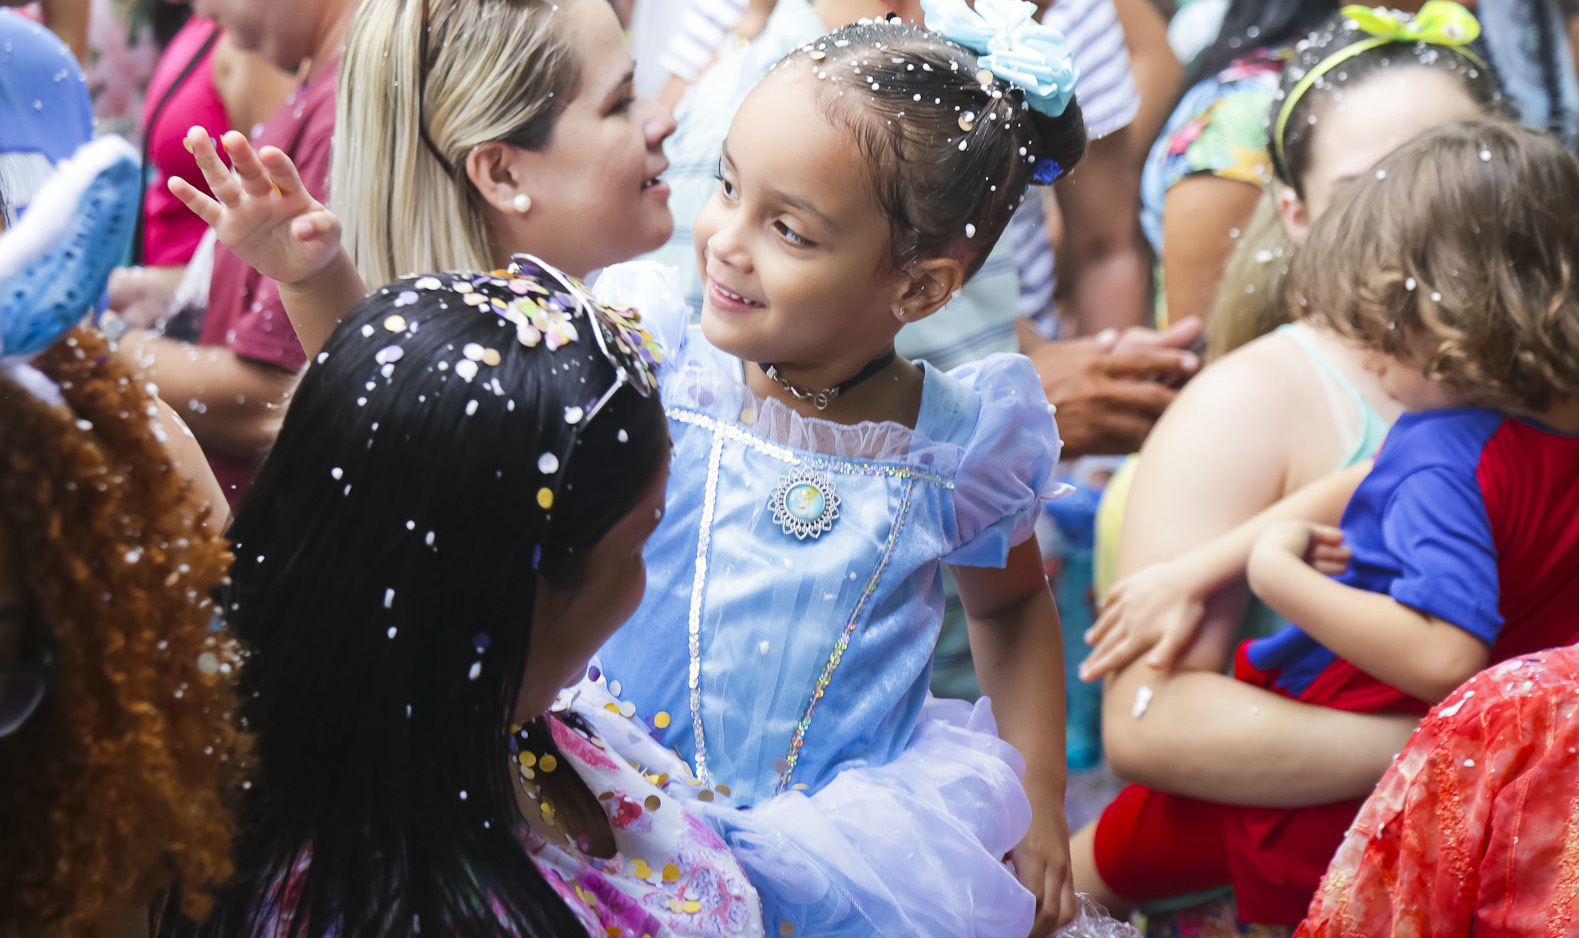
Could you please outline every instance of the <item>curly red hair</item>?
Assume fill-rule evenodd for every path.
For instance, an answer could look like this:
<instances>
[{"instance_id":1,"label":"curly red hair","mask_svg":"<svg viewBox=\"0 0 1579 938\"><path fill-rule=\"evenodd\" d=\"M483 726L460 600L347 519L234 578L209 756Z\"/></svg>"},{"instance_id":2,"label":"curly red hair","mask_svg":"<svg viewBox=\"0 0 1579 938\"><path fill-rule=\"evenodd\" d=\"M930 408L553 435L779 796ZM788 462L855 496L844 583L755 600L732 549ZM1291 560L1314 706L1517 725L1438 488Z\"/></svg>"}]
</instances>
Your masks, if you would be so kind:
<instances>
[{"instance_id":1,"label":"curly red hair","mask_svg":"<svg viewBox=\"0 0 1579 938\"><path fill-rule=\"evenodd\" d=\"M249 753L248 739L237 726L238 705L232 673L239 665L228 638L213 630L211 590L224 578L230 558L225 542L204 529L207 511L172 464L155 428L156 402L143 382L111 355L101 334L79 328L33 363L60 386L67 407L52 406L0 378L0 525L11 535L34 611L58 641L58 678L38 710L16 733L0 739L0 934L88 936L105 934L179 882L185 913L206 915L209 890L231 875L232 801Z\"/></svg>"}]
</instances>

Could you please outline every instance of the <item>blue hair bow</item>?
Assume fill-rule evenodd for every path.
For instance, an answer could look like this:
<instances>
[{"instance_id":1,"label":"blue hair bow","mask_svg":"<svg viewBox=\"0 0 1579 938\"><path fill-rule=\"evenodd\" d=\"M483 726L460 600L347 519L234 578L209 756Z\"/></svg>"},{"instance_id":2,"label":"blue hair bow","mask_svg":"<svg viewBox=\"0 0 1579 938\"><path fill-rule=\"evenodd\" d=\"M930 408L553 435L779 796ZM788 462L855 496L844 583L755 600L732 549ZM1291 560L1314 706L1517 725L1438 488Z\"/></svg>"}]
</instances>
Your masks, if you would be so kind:
<instances>
[{"instance_id":1,"label":"blue hair bow","mask_svg":"<svg viewBox=\"0 0 1579 938\"><path fill-rule=\"evenodd\" d=\"M1035 21L1033 4L1019 0L976 0L974 11L962 0L922 0L926 27L978 53L980 65L1023 91L1029 106L1053 118L1062 114L1073 97L1078 74L1064 36L1058 31Z\"/></svg>"}]
</instances>

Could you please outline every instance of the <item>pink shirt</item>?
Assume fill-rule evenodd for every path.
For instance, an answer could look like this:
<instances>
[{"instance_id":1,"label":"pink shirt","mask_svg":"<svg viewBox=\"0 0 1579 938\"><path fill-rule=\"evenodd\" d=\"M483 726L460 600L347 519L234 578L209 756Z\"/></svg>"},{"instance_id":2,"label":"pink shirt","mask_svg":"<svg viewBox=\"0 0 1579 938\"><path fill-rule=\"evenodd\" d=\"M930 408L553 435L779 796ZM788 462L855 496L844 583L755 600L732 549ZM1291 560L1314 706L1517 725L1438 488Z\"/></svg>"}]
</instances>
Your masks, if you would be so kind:
<instances>
[{"instance_id":1,"label":"pink shirt","mask_svg":"<svg viewBox=\"0 0 1579 938\"><path fill-rule=\"evenodd\" d=\"M167 179L179 176L205 194L212 194L192 155L182 143L188 127L203 126L214 139L231 129L229 117L212 81L212 47L202 53L202 58L177 88L173 84L218 28L212 21L193 18L175 35L155 70L146 96L143 120L147 136L149 161L153 170L145 197L143 248L143 263L152 266L184 265L190 259L208 226L167 190ZM169 95L156 120L154 110Z\"/></svg>"},{"instance_id":2,"label":"pink shirt","mask_svg":"<svg viewBox=\"0 0 1579 938\"><path fill-rule=\"evenodd\" d=\"M276 283L253 270L223 245L217 245L201 345L228 347L239 356L296 371L305 365L306 357L281 304ZM255 147L277 146L292 158L308 191L321 202L329 202L330 146L334 127L337 63L317 79L296 89L266 122L253 142ZM255 459L210 449L207 454L217 479L233 505L240 501L258 466Z\"/></svg>"}]
</instances>

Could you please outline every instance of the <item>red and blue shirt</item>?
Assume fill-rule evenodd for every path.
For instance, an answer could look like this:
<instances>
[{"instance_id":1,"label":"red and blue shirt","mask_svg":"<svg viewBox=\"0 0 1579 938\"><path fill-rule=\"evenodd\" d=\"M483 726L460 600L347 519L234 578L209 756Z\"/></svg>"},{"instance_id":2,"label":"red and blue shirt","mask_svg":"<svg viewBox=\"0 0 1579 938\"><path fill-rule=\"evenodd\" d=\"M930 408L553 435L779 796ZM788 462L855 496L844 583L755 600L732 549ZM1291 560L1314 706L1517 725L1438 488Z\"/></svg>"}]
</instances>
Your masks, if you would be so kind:
<instances>
[{"instance_id":1,"label":"red and blue shirt","mask_svg":"<svg viewBox=\"0 0 1579 938\"><path fill-rule=\"evenodd\" d=\"M1455 408L1405 414L1398 419L1377 457L1374 468L1353 495L1341 523L1353 560L1338 580L1359 589L1389 595L1401 603L1466 630L1489 645L1493 661L1579 640L1579 439L1491 409ZM1427 710L1426 704L1372 678L1326 649L1295 625L1241 647L1235 669L1240 678L1296 698L1350 711Z\"/></svg>"}]
</instances>

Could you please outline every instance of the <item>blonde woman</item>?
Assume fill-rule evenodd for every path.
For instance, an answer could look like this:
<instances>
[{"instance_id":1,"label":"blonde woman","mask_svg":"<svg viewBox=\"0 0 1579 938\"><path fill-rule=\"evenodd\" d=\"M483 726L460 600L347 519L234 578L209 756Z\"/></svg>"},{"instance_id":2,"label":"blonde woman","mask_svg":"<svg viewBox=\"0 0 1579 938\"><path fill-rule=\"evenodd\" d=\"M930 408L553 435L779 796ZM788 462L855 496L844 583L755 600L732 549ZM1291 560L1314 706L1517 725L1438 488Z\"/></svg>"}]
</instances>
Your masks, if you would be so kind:
<instances>
[{"instance_id":1,"label":"blonde woman","mask_svg":"<svg viewBox=\"0 0 1579 938\"><path fill-rule=\"evenodd\" d=\"M334 145L334 198L345 225L344 244L365 282L376 286L413 271L502 267L512 252L528 251L577 276L659 247L672 232L662 142L675 128L670 112L634 90L634 65L614 10L603 0L366 0L353 20L342 64Z\"/></svg>"}]
</instances>

